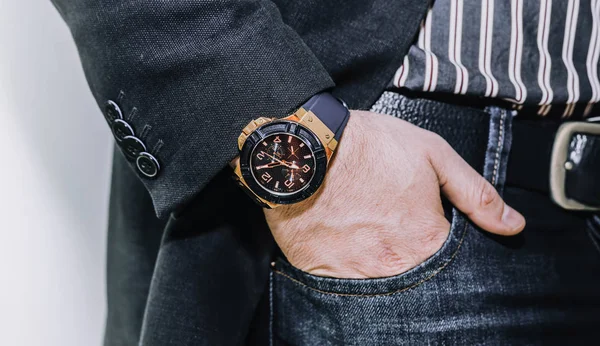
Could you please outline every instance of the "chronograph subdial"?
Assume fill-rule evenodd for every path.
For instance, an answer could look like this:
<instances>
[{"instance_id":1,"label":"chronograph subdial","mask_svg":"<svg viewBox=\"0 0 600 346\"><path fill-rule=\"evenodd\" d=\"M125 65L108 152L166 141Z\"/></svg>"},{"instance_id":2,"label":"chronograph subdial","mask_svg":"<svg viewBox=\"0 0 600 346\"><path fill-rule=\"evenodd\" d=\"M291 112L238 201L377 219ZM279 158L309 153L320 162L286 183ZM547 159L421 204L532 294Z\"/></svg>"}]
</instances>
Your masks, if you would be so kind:
<instances>
[{"instance_id":1,"label":"chronograph subdial","mask_svg":"<svg viewBox=\"0 0 600 346\"><path fill-rule=\"evenodd\" d=\"M264 190L283 195L297 192L306 187L311 180L314 174L315 160L313 152L307 144L300 138L294 135L286 134L275 134L268 136L258 143L251 156L251 169L255 179Z\"/></svg>"},{"instance_id":2,"label":"chronograph subdial","mask_svg":"<svg viewBox=\"0 0 600 346\"><path fill-rule=\"evenodd\" d=\"M298 181L302 182L303 179L300 173L297 169L286 168L282 168L282 173L284 176L286 181L289 181L288 185L295 182Z\"/></svg>"},{"instance_id":3,"label":"chronograph subdial","mask_svg":"<svg viewBox=\"0 0 600 346\"><path fill-rule=\"evenodd\" d=\"M284 157L285 153L285 151L281 143L274 143L270 144L266 151L266 152L271 154L272 155L276 158L281 159Z\"/></svg>"}]
</instances>

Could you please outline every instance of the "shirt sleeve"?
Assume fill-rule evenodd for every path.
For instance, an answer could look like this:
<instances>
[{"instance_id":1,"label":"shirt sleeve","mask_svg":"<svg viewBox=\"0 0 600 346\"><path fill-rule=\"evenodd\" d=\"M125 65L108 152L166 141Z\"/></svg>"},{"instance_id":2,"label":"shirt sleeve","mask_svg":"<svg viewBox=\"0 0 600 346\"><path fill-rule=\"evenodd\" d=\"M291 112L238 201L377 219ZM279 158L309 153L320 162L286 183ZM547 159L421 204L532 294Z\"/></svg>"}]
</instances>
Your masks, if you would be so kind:
<instances>
[{"instance_id":1,"label":"shirt sleeve","mask_svg":"<svg viewBox=\"0 0 600 346\"><path fill-rule=\"evenodd\" d=\"M113 133L121 150L150 193L157 215L163 218L192 199L237 153L237 137L248 122L259 116L282 117L291 112L316 93L333 87L334 83L325 69L297 33L284 23L277 8L271 1L255 0L198 0L194 1L164 0L52 0L70 29L76 43L89 86Z\"/></svg>"}]
</instances>

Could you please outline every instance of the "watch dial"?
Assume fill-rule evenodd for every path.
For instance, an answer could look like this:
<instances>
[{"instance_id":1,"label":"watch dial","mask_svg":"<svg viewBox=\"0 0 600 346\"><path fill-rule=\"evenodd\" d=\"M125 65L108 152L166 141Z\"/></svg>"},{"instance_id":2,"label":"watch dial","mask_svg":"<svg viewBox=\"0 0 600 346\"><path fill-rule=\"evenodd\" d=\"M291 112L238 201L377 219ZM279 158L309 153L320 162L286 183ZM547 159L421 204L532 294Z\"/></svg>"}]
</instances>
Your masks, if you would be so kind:
<instances>
[{"instance_id":1,"label":"watch dial","mask_svg":"<svg viewBox=\"0 0 600 346\"><path fill-rule=\"evenodd\" d=\"M262 187L270 192L282 195L295 193L301 190L308 185L314 175L315 163L314 154L307 144L300 138L294 135L280 133L268 136L258 143L254 149L251 156L251 168L254 178Z\"/></svg>"}]
</instances>

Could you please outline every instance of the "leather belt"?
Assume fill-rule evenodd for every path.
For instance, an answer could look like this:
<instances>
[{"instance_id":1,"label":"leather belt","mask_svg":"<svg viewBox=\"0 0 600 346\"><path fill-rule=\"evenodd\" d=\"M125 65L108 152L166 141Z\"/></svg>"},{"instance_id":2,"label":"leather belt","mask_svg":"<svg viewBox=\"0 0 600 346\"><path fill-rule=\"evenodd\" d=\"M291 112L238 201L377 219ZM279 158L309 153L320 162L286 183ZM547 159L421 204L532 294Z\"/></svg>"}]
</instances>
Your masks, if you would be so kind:
<instances>
[{"instance_id":1,"label":"leather belt","mask_svg":"<svg viewBox=\"0 0 600 346\"><path fill-rule=\"evenodd\" d=\"M549 194L557 205L569 210L577 210L596 211L600 210L600 123L577 121L560 123L550 122L542 120L527 120L516 117L513 122L511 151L507 167L506 184L535 190Z\"/></svg>"}]
</instances>

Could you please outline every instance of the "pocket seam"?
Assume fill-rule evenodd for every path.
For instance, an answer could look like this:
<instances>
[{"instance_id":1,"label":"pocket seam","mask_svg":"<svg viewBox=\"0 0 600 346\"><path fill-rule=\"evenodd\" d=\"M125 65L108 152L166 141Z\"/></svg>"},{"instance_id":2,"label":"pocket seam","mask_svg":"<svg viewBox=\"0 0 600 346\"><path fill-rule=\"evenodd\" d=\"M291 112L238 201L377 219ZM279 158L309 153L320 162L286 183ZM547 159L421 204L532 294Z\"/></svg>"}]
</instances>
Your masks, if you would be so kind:
<instances>
[{"instance_id":1,"label":"pocket seam","mask_svg":"<svg viewBox=\"0 0 600 346\"><path fill-rule=\"evenodd\" d=\"M454 260L462 246L468 228L469 222L465 222L459 243L449 259L446 261L430 275L408 286L392 291L383 293L365 294L342 293L336 292L330 292L312 287L299 280L292 277L276 269L272 269L273 272L284 277L285 278L310 290L323 294L344 297L368 297L389 296L403 292L414 288L428 281L439 274L444 269Z\"/></svg>"},{"instance_id":2,"label":"pocket seam","mask_svg":"<svg viewBox=\"0 0 600 346\"><path fill-rule=\"evenodd\" d=\"M492 175L491 180L492 185L496 186L499 177L500 171L500 155L502 152L504 145L504 123L506 115L506 112L503 111L499 121L499 128L497 141L496 150L494 157L494 163Z\"/></svg>"}]
</instances>

